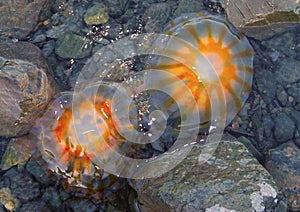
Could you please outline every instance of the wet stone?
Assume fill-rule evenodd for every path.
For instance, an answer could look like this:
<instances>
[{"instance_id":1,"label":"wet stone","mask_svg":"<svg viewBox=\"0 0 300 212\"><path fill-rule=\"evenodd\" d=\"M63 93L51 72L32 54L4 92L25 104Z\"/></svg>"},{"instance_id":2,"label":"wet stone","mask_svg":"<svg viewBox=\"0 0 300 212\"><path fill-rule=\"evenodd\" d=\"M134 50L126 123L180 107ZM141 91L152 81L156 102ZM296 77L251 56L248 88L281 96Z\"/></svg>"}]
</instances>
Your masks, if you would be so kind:
<instances>
[{"instance_id":1,"label":"wet stone","mask_svg":"<svg viewBox=\"0 0 300 212\"><path fill-rule=\"evenodd\" d=\"M286 91L281 87L276 90L276 94L277 98L281 104L281 105L286 106L288 99L288 95Z\"/></svg>"},{"instance_id":2,"label":"wet stone","mask_svg":"<svg viewBox=\"0 0 300 212\"><path fill-rule=\"evenodd\" d=\"M162 32L168 22L170 21L171 9L170 5L166 3L158 3L156 4L151 4L151 5L145 12L145 13L142 18L145 23L145 28L146 32Z\"/></svg>"},{"instance_id":3,"label":"wet stone","mask_svg":"<svg viewBox=\"0 0 300 212\"><path fill-rule=\"evenodd\" d=\"M291 116L294 120L299 131L300 129L300 112L295 110L294 109L291 113Z\"/></svg>"},{"instance_id":4,"label":"wet stone","mask_svg":"<svg viewBox=\"0 0 300 212\"><path fill-rule=\"evenodd\" d=\"M202 0L179 0L177 9L176 9L174 13L175 17L179 17L181 14L186 13L196 13L200 11L205 9L204 5Z\"/></svg>"},{"instance_id":5,"label":"wet stone","mask_svg":"<svg viewBox=\"0 0 300 212\"><path fill-rule=\"evenodd\" d=\"M47 205L44 201L39 200L35 200L35 201L28 202L22 205L22 207L17 211L22 212L37 211L50 212L52 211Z\"/></svg>"},{"instance_id":6,"label":"wet stone","mask_svg":"<svg viewBox=\"0 0 300 212\"><path fill-rule=\"evenodd\" d=\"M292 141L287 143L283 144L274 149L270 150L267 159L265 166L272 175L275 180L277 184L283 191L287 198L289 209L293 211L300 211L300 188L299 190L300 184L300 150Z\"/></svg>"},{"instance_id":7,"label":"wet stone","mask_svg":"<svg viewBox=\"0 0 300 212\"><path fill-rule=\"evenodd\" d=\"M67 59L75 58L77 59L86 57L90 56L92 48L91 41L88 39L72 33L68 32L67 32L61 37L60 37L56 43L55 50L55 52L59 57Z\"/></svg>"},{"instance_id":8,"label":"wet stone","mask_svg":"<svg viewBox=\"0 0 300 212\"><path fill-rule=\"evenodd\" d=\"M12 166L24 163L31 157L31 152L26 137L20 137L18 138L12 138L9 143L3 156L1 161L1 165L0 167L2 170L6 170L12 167Z\"/></svg>"},{"instance_id":9,"label":"wet stone","mask_svg":"<svg viewBox=\"0 0 300 212\"><path fill-rule=\"evenodd\" d=\"M297 82L300 78L300 73L298 68L296 67L300 67L300 61L291 58L287 58L280 61L278 68L276 68L276 76L278 83L282 84L285 88L286 84L287 83L293 83Z\"/></svg>"},{"instance_id":10,"label":"wet stone","mask_svg":"<svg viewBox=\"0 0 300 212\"><path fill-rule=\"evenodd\" d=\"M55 45L55 41L53 40L48 41L44 46L43 44L42 51L43 55L46 57L47 57L54 51Z\"/></svg>"},{"instance_id":11,"label":"wet stone","mask_svg":"<svg viewBox=\"0 0 300 212\"><path fill-rule=\"evenodd\" d=\"M0 116L2 117L0 121L0 136L19 136L28 133L37 117L42 111L49 99L53 95L53 91L44 69L40 69L30 62L16 59L7 59L0 57L0 60L5 61L0 68L0 84L2 85L0 89Z\"/></svg>"},{"instance_id":12,"label":"wet stone","mask_svg":"<svg viewBox=\"0 0 300 212\"><path fill-rule=\"evenodd\" d=\"M258 71L257 71L255 75L254 74L255 80L255 82L260 93L265 103L268 104L275 98L276 92L276 84L271 80L269 79L274 79L275 77L273 73L269 71L263 69Z\"/></svg>"},{"instance_id":13,"label":"wet stone","mask_svg":"<svg viewBox=\"0 0 300 212\"><path fill-rule=\"evenodd\" d=\"M87 199L73 198L64 202L65 207L69 208L74 211L81 212L93 212L97 209L95 205L89 200Z\"/></svg>"},{"instance_id":14,"label":"wet stone","mask_svg":"<svg viewBox=\"0 0 300 212\"><path fill-rule=\"evenodd\" d=\"M138 205L141 211L174 211L179 208L183 211L219 211L213 209L219 209L220 211L231 210L240 211L241 207L245 211L262 211L266 210L275 211L282 211L286 210L283 197L269 173L265 170L245 147L245 146L238 142L237 141L225 141L221 141L212 157L205 163L199 163L199 155L202 153L200 147L193 148L187 157L176 167L172 170L158 177L144 180L132 180L132 185L138 194Z\"/></svg>"},{"instance_id":15,"label":"wet stone","mask_svg":"<svg viewBox=\"0 0 300 212\"><path fill-rule=\"evenodd\" d=\"M0 138L0 161L2 161L3 156L6 150L10 140L9 138L1 137Z\"/></svg>"},{"instance_id":16,"label":"wet stone","mask_svg":"<svg viewBox=\"0 0 300 212\"><path fill-rule=\"evenodd\" d=\"M13 168L9 170L2 176L5 178L9 181L10 185L11 186L9 186L12 192L12 195L19 199L22 202L27 202L41 195L40 194L39 184L32 179L28 174L20 172L17 171L16 168Z\"/></svg>"},{"instance_id":17,"label":"wet stone","mask_svg":"<svg viewBox=\"0 0 300 212\"><path fill-rule=\"evenodd\" d=\"M36 180L44 185L50 185L55 183L56 181L55 175L54 174L51 178L48 174L45 169L45 168L43 169L40 165L35 159L31 158L27 163L26 165L26 169L29 173L33 175Z\"/></svg>"},{"instance_id":18,"label":"wet stone","mask_svg":"<svg viewBox=\"0 0 300 212\"><path fill-rule=\"evenodd\" d=\"M52 1L44 0L35 1L19 0L15 0L13 1L1 1L0 6L0 34L9 37L14 37L18 39L24 39L36 26L41 19L41 13L46 14L46 9L47 10L50 11L50 6L48 3ZM41 11L45 11L44 13Z\"/></svg>"},{"instance_id":19,"label":"wet stone","mask_svg":"<svg viewBox=\"0 0 300 212\"><path fill-rule=\"evenodd\" d=\"M113 17L120 17L124 12L125 7L128 1L129 0L103 0L104 4L108 7L108 14Z\"/></svg>"},{"instance_id":20,"label":"wet stone","mask_svg":"<svg viewBox=\"0 0 300 212\"><path fill-rule=\"evenodd\" d=\"M55 209L59 208L62 202L60 199L60 198L59 194L55 188L51 187L47 187L43 194L42 200L43 199L51 208Z\"/></svg>"},{"instance_id":21,"label":"wet stone","mask_svg":"<svg viewBox=\"0 0 300 212\"><path fill-rule=\"evenodd\" d=\"M106 14L106 9L104 5L102 4L96 4L87 10L84 16L84 20L87 25L98 25L107 22L109 17L107 13Z\"/></svg>"},{"instance_id":22,"label":"wet stone","mask_svg":"<svg viewBox=\"0 0 300 212\"><path fill-rule=\"evenodd\" d=\"M295 128L295 124L291 118L286 114L282 112L280 112L275 119L275 123L274 136L278 143L282 143L287 141L293 138Z\"/></svg>"},{"instance_id":23,"label":"wet stone","mask_svg":"<svg viewBox=\"0 0 300 212\"><path fill-rule=\"evenodd\" d=\"M293 97L293 98L295 101L300 103L300 84L299 82L299 86L292 87L287 89L287 93L292 97ZM299 78L300 80L300 75Z\"/></svg>"}]
</instances>

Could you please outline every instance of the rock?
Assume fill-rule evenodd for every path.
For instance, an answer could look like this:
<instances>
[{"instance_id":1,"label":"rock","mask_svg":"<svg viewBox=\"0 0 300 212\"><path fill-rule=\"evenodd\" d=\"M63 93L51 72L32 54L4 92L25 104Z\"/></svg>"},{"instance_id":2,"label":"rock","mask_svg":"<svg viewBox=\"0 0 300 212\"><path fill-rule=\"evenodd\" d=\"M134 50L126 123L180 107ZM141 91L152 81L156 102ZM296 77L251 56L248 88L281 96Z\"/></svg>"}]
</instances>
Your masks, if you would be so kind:
<instances>
[{"instance_id":1,"label":"rock","mask_svg":"<svg viewBox=\"0 0 300 212\"><path fill-rule=\"evenodd\" d=\"M122 16L122 15L124 12L124 10L127 4L128 0L105 0L103 1L106 6L107 6L108 10L108 14L113 17L118 17Z\"/></svg>"},{"instance_id":2,"label":"rock","mask_svg":"<svg viewBox=\"0 0 300 212\"><path fill-rule=\"evenodd\" d=\"M279 83L283 83L284 86L286 86L285 82L286 83L293 83L297 82L300 78L300 73L297 67L300 67L300 61L295 60L291 58L287 58L280 61L278 68L276 70L276 76L277 80Z\"/></svg>"},{"instance_id":3,"label":"rock","mask_svg":"<svg viewBox=\"0 0 300 212\"><path fill-rule=\"evenodd\" d=\"M14 197L13 196L10 189L5 187L6 188L0 188L0 203L9 211L14 211L18 208L20 204L18 199Z\"/></svg>"},{"instance_id":4,"label":"rock","mask_svg":"<svg viewBox=\"0 0 300 212\"><path fill-rule=\"evenodd\" d=\"M39 68L30 62L16 59L8 59L0 57L1 64L0 67L0 84L2 85L0 89L0 112L1 116L0 125L0 136L19 136L28 133L32 126L34 121L43 110L49 99L52 97L53 91L51 87L46 74L44 70Z\"/></svg>"},{"instance_id":5,"label":"rock","mask_svg":"<svg viewBox=\"0 0 300 212\"><path fill-rule=\"evenodd\" d=\"M84 16L84 20L87 25L98 25L107 22L109 17L107 13L106 14L106 9L104 5L100 4L97 4L87 10Z\"/></svg>"},{"instance_id":6,"label":"rock","mask_svg":"<svg viewBox=\"0 0 300 212\"><path fill-rule=\"evenodd\" d=\"M1 161L1 165L0 167L2 170L6 170L10 168L15 165L19 164L24 163L31 157L31 153L26 137L21 137L17 138L12 138L9 143L3 156Z\"/></svg>"},{"instance_id":7,"label":"rock","mask_svg":"<svg viewBox=\"0 0 300 212\"><path fill-rule=\"evenodd\" d=\"M59 57L67 59L75 58L78 59L90 56L92 48L91 41L87 38L82 37L78 35L74 34L70 32L66 32L56 43L55 50L55 52Z\"/></svg>"},{"instance_id":8,"label":"rock","mask_svg":"<svg viewBox=\"0 0 300 212\"><path fill-rule=\"evenodd\" d=\"M231 210L240 211L241 207L245 211L262 211L266 210L275 211L282 211L286 210L283 197L270 175L258 162L241 143L234 141L229 142L221 141L214 154L206 163L199 164L199 156L202 150L198 147L194 147L185 160L172 170L156 178L141 180L132 180L132 186L137 192L141 211L175 211L179 209L182 211L227 211Z\"/></svg>"},{"instance_id":9,"label":"rock","mask_svg":"<svg viewBox=\"0 0 300 212\"><path fill-rule=\"evenodd\" d=\"M292 97L293 97L294 100L299 103L300 101L300 87L298 86L296 87L292 87L287 89L287 93ZM300 78L299 76L298 81Z\"/></svg>"},{"instance_id":10,"label":"rock","mask_svg":"<svg viewBox=\"0 0 300 212\"><path fill-rule=\"evenodd\" d=\"M60 199L59 194L55 188L51 187L47 187L44 193L42 199L43 197L43 199L51 208L56 209L60 207L62 203Z\"/></svg>"},{"instance_id":11,"label":"rock","mask_svg":"<svg viewBox=\"0 0 300 212\"><path fill-rule=\"evenodd\" d=\"M64 202L65 206L69 208L74 211L83 212L93 212L97 209L95 205L88 199L73 198Z\"/></svg>"},{"instance_id":12,"label":"rock","mask_svg":"<svg viewBox=\"0 0 300 212\"><path fill-rule=\"evenodd\" d=\"M275 75L271 72L267 70L263 69L257 70L254 76L257 87L265 103L269 104L275 97L276 93L276 84L272 81L269 79L274 79L275 77Z\"/></svg>"},{"instance_id":13,"label":"rock","mask_svg":"<svg viewBox=\"0 0 300 212\"><path fill-rule=\"evenodd\" d=\"M28 202L23 205L22 206L18 211L18 212L22 212L37 211L49 212L53 211L51 210L50 209L44 201L39 200L35 200L35 201Z\"/></svg>"},{"instance_id":14,"label":"rock","mask_svg":"<svg viewBox=\"0 0 300 212\"><path fill-rule=\"evenodd\" d=\"M295 124L291 118L286 114L282 112L280 113L279 113L275 119L275 124L274 135L278 143L282 143L287 141L293 138L295 128Z\"/></svg>"},{"instance_id":15,"label":"rock","mask_svg":"<svg viewBox=\"0 0 300 212\"><path fill-rule=\"evenodd\" d=\"M9 37L13 37L19 39L24 39L36 26L41 19L41 13L46 14L50 9L50 4L53 2L49 0L30 1L24 0L17 0L13 1L1 1L0 8L0 34Z\"/></svg>"},{"instance_id":16,"label":"rock","mask_svg":"<svg viewBox=\"0 0 300 212\"><path fill-rule=\"evenodd\" d=\"M0 64L1 86L2 84L0 95L0 116L2 117L0 121L0 135L5 136L19 136L28 133L35 119L40 113L57 88L46 61L38 47L28 42L15 42L15 43L8 39L0 39L0 57L2 58Z\"/></svg>"},{"instance_id":17,"label":"rock","mask_svg":"<svg viewBox=\"0 0 300 212\"><path fill-rule=\"evenodd\" d=\"M7 180L9 182L11 191L13 196L17 198L22 202L25 202L30 201L36 198L41 194L39 186L39 184L32 179L28 174L20 172L17 171L16 168L12 168L6 172L3 176L3 178Z\"/></svg>"},{"instance_id":18,"label":"rock","mask_svg":"<svg viewBox=\"0 0 300 212\"><path fill-rule=\"evenodd\" d=\"M10 140L9 138L1 137L0 138L0 161L2 161L2 158L6 150Z\"/></svg>"},{"instance_id":19,"label":"rock","mask_svg":"<svg viewBox=\"0 0 300 212\"><path fill-rule=\"evenodd\" d=\"M27 162L26 166L26 170L31 174L32 174L37 181L44 185L48 185L55 184L56 180L57 180L55 176L56 175L49 176L47 172L46 173L45 168L40 167L42 166L34 159L32 158Z\"/></svg>"},{"instance_id":20,"label":"rock","mask_svg":"<svg viewBox=\"0 0 300 212\"><path fill-rule=\"evenodd\" d=\"M260 153L253 145L250 140L249 141L246 137L242 136L238 138L238 141L242 143L253 155L261 164L264 160L264 158L263 154Z\"/></svg>"},{"instance_id":21,"label":"rock","mask_svg":"<svg viewBox=\"0 0 300 212\"><path fill-rule=\"evenodd\" d=\"M166 3L159 3L155 4L151 4L151 5L146 11L142 18L145 23L145 28L146 32L162 32L168 22L170 21L171 9L170 5Z\"/></svg>"},{"instance_id":22,"label":"rock","mask_svg":"<svg viewBox=\"0 0 300 212\"><path fill-rule=\"evenodd\" d=\"M205 9L204 5L202 0L179 0L177 9L176 9L174 13L175 17L178 17L184 13L195 13L200 12L200 11Z\"/></svg>"},{"instance_id":23,"label":"rock","mask_svg":"<svg viewBox=\"0 0 300 212\"><path fill-rule=\"evenodd\" d=\"M294 9L297 5L297 2L293 0L288 0L283 2L279 1L265 0L267 1L253 0L233 0L229 2L226 0L220 0L221 3L226 11L227 14L229 19L235 26L239 27L254 20L256 20L261 17L262 14L269 14L274 12L275 11L290 11Z\"/></svg>"},{"instance_id":24,"label":"rock","mask_svg":"<svg viewBox=\"0 0 300 212\"><path fill-rule=\"evenodd\" d=\"M269 151L267 159L265 166L271 174L277 183L278 186L280 187L287 198L289 209L293 211L300 211L300 150L292 141L281 145L276 148Z\"/></svg>"}]
</instances>

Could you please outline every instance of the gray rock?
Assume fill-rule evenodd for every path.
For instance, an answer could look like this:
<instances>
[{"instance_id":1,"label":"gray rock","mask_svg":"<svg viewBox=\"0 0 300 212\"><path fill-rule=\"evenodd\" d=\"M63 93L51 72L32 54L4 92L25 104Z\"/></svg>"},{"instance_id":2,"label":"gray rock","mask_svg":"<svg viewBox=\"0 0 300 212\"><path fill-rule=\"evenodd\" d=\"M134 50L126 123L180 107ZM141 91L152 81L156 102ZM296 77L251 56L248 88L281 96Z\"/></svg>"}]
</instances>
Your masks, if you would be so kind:
<instances>
[{"instance_id":1,"label":"gray rock","mask_svg":"<svg viewBox=\"0 0 300 212\"><path fill-rule=\"evenodd\" d=\"M169 22L171 13L171 8L169 4L165 3L159 3L155 4L151 4L151 5L146 11L142 18L145 23L146 23L145 28L146 32L162 32L167 23Z\"/></svg>"},{"instance_id":2,"label":"gray rock","mask_svg":"<svg viewBox=\"0 0 300 212\"><path fill-rule=\"evenodd\" d=\"M1 1L0 8L0 34L9 37L14 37L18 39L24 39L36 26L41 19L41 13L45 14L42 10L50 10L50 3L53 1L45 0L34 1L20 0L16 0L14 1Z\"/></svg>"},{"instance_id":3,"label":"gray rock","mask_svg":"<svg viewBox=\"0 0 300 212\"><path fill-rule=\"evenodd\" d=\"M62 203L62 200L61 202L59 194L55 188L51 187L47 187L44 193L42 198L45 202L49 204L50 207L55 209L59 208Z\"/></svg>"},{"instance_id":4,"label":"gray rock","mask_svg":"<svg viewBox=\"0 0 300 212\"><path fill-rule=\"evenodd\" d=\"M300 129L300 112L295 110L294 109L291 113L291 116L294 120L299 131Z\"/></svg>"},{"instance_id":5,"label":"gray rock","mask_svg":"<svg viewBox=\"0 0 300 212\"><path fill-rule=\"evenodd\" d=\"M87 38L82 37L78 35L68 32L67 32L56 42L55 51L55 52L59 57L67 59L74 58L78 59L90 56L92 48L91 41Z\"/></svg>"},{"instance_id":6,"label":"gray rock","mask_svg":"<svg viewBox=\"0 0 300 212\"><path fill-rule=\"evenodd\" d=\"M53 40L49 40L44 46L43 44L42 51L44 56L47 57L54 51L55 45L55 41Z\"/></svg>"},{"instance_id":7,"label":"gray rock","mask_svg":"<svg viewBox=\"0 0 300 212\"><path fill-rule=\"evenodd\" d=\"M47 206L47 204L43 201L39 200L35 200L35 201L28 202L23 205L18 211L21 212L38 211L49 212L53 211Z\"/></svg>"},{"instance_id":8,"label":"gray rock","mask_svg":"<svg viewBox=\"0 0 300 212\"><path fill-rule=\"evenodd\" d=\"M0 161L1 161L4 154L6 150L10 140L9 138L1 137L0 138Z\"/></svg>"},{"instance_id":9,"label":"gray rock","mask_svg":"<svg viewBox=\"0 0 300 212\"><path fill-rule=\"evenodd\" d=\"M204 5L203 4L203 0L179 0L177 9L176 9L174 13L175 17L179 17L181 14L186 13L195 13L200 12L200 11L205 9Z\"/></svg>"},{"instance_id":10,"label":"gray rock","mask_svg":"<svg viewBox=\"0 0 300 212\"><path fill-rule=\"evenodd\" d=\"M92 212L96 211L97 208L96 207L91 201L87 199L73 198L64 202L65 206L73 210L73 211L82 212Z\"/></svg>"},{"instance_id":11,"label":"gray rock","mask_svg":"<svg viewBox=\"0 0 300 212\"><path fill-rule=\"evenodd\" d=\"M13 168L9 170L3 175L3 178L6 178L9 182L10 186L9 186L12 192L12 195L19 199L22 202L27 202L32 200L36 198L41 194L39 186L39 184L32 179L28 174L22 173L17 171L16 168Z\"/></svg>"},{"instance_id":12,"label":"gray rock","mask_svg":"<svg viewBox=\"0 0 300 212\"><path fill-rule=\"evenodd\" d=\"M280 187L287 198L288 205L290 210L295 211L300 211L300 188L299 190L300 184L300 150L292 141L281 145L276 148L269 151L266 163L265 165L269 172L270 172L277 183L278 186Z\"/></svg>"},{"instance_id":13,"label":"gray rock","mask_svg":"<svg viewBox=\"0 0 300 212\"><path fill-rule=\"evenodd\" d=\"M256 72L254 76L257 87L265 103L268 104L275 98L276 92L276 84L271 80L269 79L274 79L275 77L275 75L271 72L267 70L263 69L261 69Z\"/></svg>"},{"instance_id":14,"label":"gray rock","mask_svg":"<svg viewBox=\"0 0 300 212\"><path fill-rule=\"evenodd\" d=\"M293 138L294 134L295 126L295 124L291 118L286 114L282 112L280 112L275 119L275 123L274 134L275 138L279 144L287 141Z\"/></svg>"},{"instance_id":15,"label":"gray rock","mask_svg":"<svg viewBox=\"0 0 300 212\"><path fill-rule=\"evenodd\" d=\"M31 158L27 163L26 166L26 170L35 177L36 180L42 184L45 185L55 184L56 180L55 175L54 175L50 177L46 171L40 165L35 159Z\"/></svg>"},{"instance_id":16,"label":"gray rock","mask_svg":"<svg viewBox=\"0 0 300 212\"><path fill-rule=\"evenodd\" d=\"M293 97L293 98L296 102L300 102L300 87L292 87L287 89L287 93L292 97ZM300 78L300 77L298 78L299 80Z\"/></svg>"},{"instance_id":17,"label":"gray rock","mask_svg":"<svg viewBox=\"0 0 300 212\"><path fill-rule=\"evenodd\" d=\"M235 141L229 142L221 141L213 156L205 163L199 164L199 156L202 150L198 147L193 149L185 160L172 170L156 178L141 180L132 180L132 186L137 192L141 211L175 211L179 209L182 211L223 211L227 210L238 211L265 211L263 210L277 211L286 210L283 197L270 175L257 161L242 144Z\"/></svg>"},{"instance_id":18,"label":"gray rock","mask_svg":"<svg viewBox=\"0 0 300 212\"><path fill-rule=\"evenodd\" d=\"M280 86L276 91L276 94L277 98L281 104L282 106L286 106L288 99L288 95L286 91Z\"/></svg>"},{"instance_id":19,"label":"gray rock","mask_svg":"<svg viewBox=\"0 0 300 212\"><path fill-rule=\"evenodd\" d=\"M283 86L287 86L284 83L293 83L297 82L300 78L300 73L298 68L300 67L300 61L295 60L291 58L287 58L282 60L281 60L279 65L277 69L276 70L277 73L276 76L278 82L283 84Z\"/></svg>"},{"instance_id":20,"label":"gray rock","mask_svg":"<svg viewBox=\"0 0 300 212\"><path fill-rule=\"evenodd\" d=\"M113 17L120 17L124 12L125 7L128 1L129 0L106 0L102 2L104 2L104 3L108 8L108 14Z\"/></svg>"}]
</instances>

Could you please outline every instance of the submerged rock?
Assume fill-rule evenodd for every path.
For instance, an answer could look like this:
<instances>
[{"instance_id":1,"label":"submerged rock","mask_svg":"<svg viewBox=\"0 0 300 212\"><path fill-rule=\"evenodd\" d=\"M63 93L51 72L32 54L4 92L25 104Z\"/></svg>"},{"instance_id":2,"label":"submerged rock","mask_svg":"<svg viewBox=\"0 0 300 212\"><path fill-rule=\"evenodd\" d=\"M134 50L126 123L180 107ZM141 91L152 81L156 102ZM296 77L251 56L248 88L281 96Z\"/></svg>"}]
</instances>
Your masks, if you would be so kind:
<instances>
[{"instance_id":1,"label":"submerged rock","mask_svg":"<svg viewBox=\"0 0 300 212\"><path fill-rule=\"evenodd\" d=\"M279 187L281 188L287 199L287 202L290 210L295 211L300 211L300 150L292 141L281 145L276 148L269 151L267 159L265 166L272 175L276 182Z\"/></svg>"},{"instance_id":2,"label":"submerged rock","mask_svg":"<svg viewBox=\"0 0 300 212\"><path fill-rule=\"evenodd\" d=\"M15 0L13 1L1 1L0 6L0 34L9 37L13 37L18 39L22 39L26 37L36 26L41 19L42 15L41 14L50 10L50 5L54 1L46 0L33 1L23 0Z\"/></svg>"},{"instance_id":3,"label":"submerged rock","mask_svg":"<svg viewBox=\"0 0 300 212\"><path fill-rule=\"evenodd\" d=\"M26 141L26 137L21 137L19 138L12 138L10 141L2 158L0 167L2 170L6 170L10 168L15 165L19 164L24 163L31 157L31 154L29 146L28 146Z\"/></svg>"},{"instance_id":4,"label":"submerged rock","mask_svg":"<svg viewBox=\"0 0 300 212\"><path fill-rule=\"evenodd\" d=\"M226 12L230 21L241 31L250 37L253 37L259 40L270 38L274 35L295 27L300 24L300 17L296 13L296 8L299 7L299 2L293 0L281 1L276 1L268 0L264 1L256 0L233 0L229 1L225 0L220 0L220 1Z\"/></svg>"},{"instance_id":5,"label":"submerged rock","mask_svg":"<svg viewBox=\"0 0 300 212\"><path fill-rule=\"evenodd\" d=\"M56 41L55 52L59 57L67 59L74 58L78 59L90 56L92 48L91 41L87 38L82 37L78 35L68 32L66 32L57 42Z\"/></svg>"},{"instance_id":6,"label":"submerged rock","mask_svg":"<svg viewBox=\"0 0 300 212\"><path fill-rule=\"evenodd\" d=\"M13 211L17 208L19 207L19 200L16 198L11 194L11 190L8 188L5 187L0 189L0 203L9 211Z\"/></svg>"},{"instance_id":7,"label":"submerged rock","mask_svg":"<svg viewBox=\"0 0 300 212\"><path fill-rule=\"evenodd\" d=\"M96 25L100 24L105 23L107 22L109 17L106 11L106 9L104 5L100 4L97 4L87 10L84 16L84 20L87 25Z\"/></svg>"},{"instance_id":8,"label":"submerged rock","mask_svg":"<svg viewBox=\"0 0 300 212\"><path fill-rule=\"evenodd\" d=\"M142 18L146 23L145 28L146 31L150 33L151 32L161 32L169 21L169 20L171 13L171 8L169 4L165 3L158 3L156 4L152 4L145 12L145 13Z\"/></svg>"},{"instance_id":9,"label":"submerged rock","mask_svg":"<svg viewBox=\"0 0 300 212\"><path fill-rule=\"evenodd\" d=\"M243 208L243 211L262 211L266 210L275 211L282 211L286 210L285 200L270 175L241 143L235 142L221 141L213 157L203 164L199 164L198 160L201 150L199 147L193 149L184 161L171 171L157 178L141 180L133 180L132 185L138 194L138 199L140 203L139 207L141 211L174 211L179 209L183 211L239 211Z\"/></svg>"},{"instance_id":10,"label":"submerged rock","mask_svg":"<svg viewBox=\"0 0 300 212\"><path fill-rule=\"evenodd\" d=\"M1 86L0 99L0 114L1 118L0 123L0 136L4 136L8 137L13 136L19 136L28 133L35 119L43 110L48 101L52 97L56 87L46 61L38 47L28 42L13 42L7 39L0 39L0 81Z\"/></svg>"}]
</instances>

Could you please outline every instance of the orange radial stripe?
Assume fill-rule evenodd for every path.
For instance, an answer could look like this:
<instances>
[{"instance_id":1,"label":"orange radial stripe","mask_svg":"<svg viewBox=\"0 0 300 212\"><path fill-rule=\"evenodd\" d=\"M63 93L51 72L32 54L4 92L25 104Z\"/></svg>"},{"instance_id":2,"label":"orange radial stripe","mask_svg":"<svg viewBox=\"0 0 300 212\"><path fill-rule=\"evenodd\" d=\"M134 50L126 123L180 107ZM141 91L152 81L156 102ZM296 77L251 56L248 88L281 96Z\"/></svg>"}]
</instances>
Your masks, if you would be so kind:
<instances>
[{"instance_id":1,"label":"orange radial stripe","mask_svg":"<svg viewBox=\"0 0 300 212\"><path fill-rule=\"evenodd\" d=\"M245 82L244 80L237 76L235 80L236 81L242 85L243 85L249 92L251 88L249 84L250 83Z\"/></svg>"},{"instance_id":2,"label":"orange radial stripe","mask_svg":"<svg viewBox=\"0 0 300 212\"><path fill-rule=\"evenodd\" d=\"M212 34L212 30L211 25L212 27L211 22L210 22L206 24L207 35L209 38L213 38Z\"/></svg>"},{"instance_id":3,"label":"orange radial stripe","mask_svg":"<svg viewBox=\"0 0 300 212\"><path fill-rule=\"evenodd\" d=\"M236 67L240 70L242 70L248 73L252 74L253 72L253 68L249 66L238 66Z\"/></svg>"},{"instance_id":4,"label":"orange radial stripe","mask_svg":"<svg viewBox=\"0 0 300 212\"><path fill-rule=\"evenodd\" d=\"M223 46L222 45L222 43L224 39L227 35L227 29L223 27L220 33L220 36L218 40L219 45Z\"/></svg>"},{"instance_id":5,"label":"orange radial stripe","mask_svg":"<svg viewBox=\"0 0 300 212\"><path fill-rule=\"evenodd\" d=\"M233 39L227 46L227 48L231 49L232 48L238 44L239 40L237 39Z\"/></svg>"},{"instance_id":6,"label":"orange radial stripe","mask_svg":"<svg viewBox=\"0 0 300 212\"><path fill-rule=\"evenodd\" d=\"M187 31L198 43L201 42L199 38L198 34L195 27L191 25L187 25L186 28Z\"/></svg>"},{"instance_id":7,"label":"orange radial stripe","mask_svg":"<svg viewBox=\"0 0 300 212\"><path fill-rule=\"evenodd\" d=\"M232 57L233 59L242 58L249 57L253 56L253 52L248 50L248 49L241 52L233 54Z\"/></svg>"}]
</instances>

